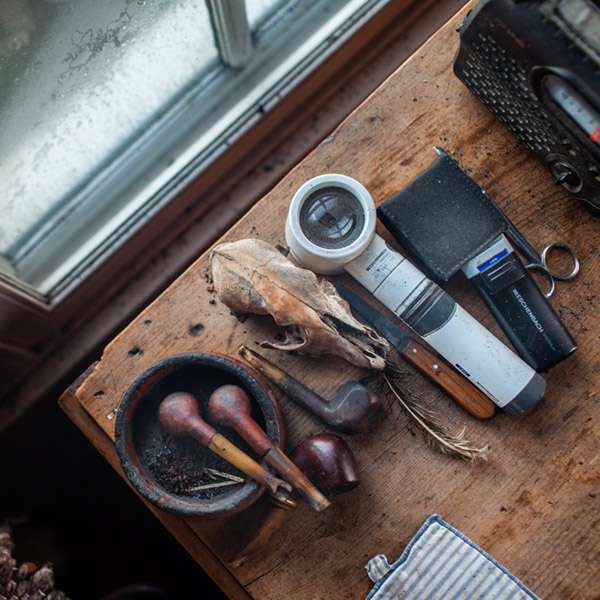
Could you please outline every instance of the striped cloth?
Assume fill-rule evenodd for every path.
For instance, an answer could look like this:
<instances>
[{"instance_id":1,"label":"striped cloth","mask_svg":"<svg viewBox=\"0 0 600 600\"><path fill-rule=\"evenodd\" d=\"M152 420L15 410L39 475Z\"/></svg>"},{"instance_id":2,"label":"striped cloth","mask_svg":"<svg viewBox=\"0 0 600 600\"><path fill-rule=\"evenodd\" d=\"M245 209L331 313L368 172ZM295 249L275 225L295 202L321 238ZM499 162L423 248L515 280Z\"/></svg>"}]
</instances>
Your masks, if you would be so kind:
<instances>
[{"instance_id":1,"label":"striped cloth","mask_svg":"<svg viewBox=\"0 0 600 600\"><path fill-rule=\"evenodd\" d=\"M375 556L366 566L369 576L376 584L366 600L539 600L530 590L491 557L459 532L447 524L438 515L432 515L427 520L396 562L391 566L384 555Z\"/></svg>"}]
</instances>

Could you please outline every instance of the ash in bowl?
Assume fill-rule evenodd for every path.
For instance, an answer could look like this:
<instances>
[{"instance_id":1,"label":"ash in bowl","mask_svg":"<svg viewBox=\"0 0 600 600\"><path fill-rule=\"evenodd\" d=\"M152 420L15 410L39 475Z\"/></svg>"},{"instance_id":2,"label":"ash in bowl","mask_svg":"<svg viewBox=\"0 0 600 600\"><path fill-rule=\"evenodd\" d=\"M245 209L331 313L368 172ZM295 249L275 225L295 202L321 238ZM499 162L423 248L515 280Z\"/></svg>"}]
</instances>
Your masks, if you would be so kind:
<instances>
[{"instance_id":1,"label":"ash in bowl","mask_svg":"<svg viewBox=\"0 0 600 600\"><path fill-rule=\"evenodd\" d=\"M161 361L143 373L127 392L118 413L115 432L115 441L121 465L128 479L143 497L166 511L183 516L200 517L228 516L246 508L261 496L264 490L259 484L194 439L170 436L163 428L158 419L158 409L163 399L173 392L187 392L198 400L200 416L218 432L259 463L259 458L235 431L211 422L207 415L207 402L213 391L222 385L233 384L245 390L251 400L253 418L279 446L283 443L283 422L279 408L270 389L257 373L238 361L219 354L179 354Z\"/></svg>"}]
</instances>

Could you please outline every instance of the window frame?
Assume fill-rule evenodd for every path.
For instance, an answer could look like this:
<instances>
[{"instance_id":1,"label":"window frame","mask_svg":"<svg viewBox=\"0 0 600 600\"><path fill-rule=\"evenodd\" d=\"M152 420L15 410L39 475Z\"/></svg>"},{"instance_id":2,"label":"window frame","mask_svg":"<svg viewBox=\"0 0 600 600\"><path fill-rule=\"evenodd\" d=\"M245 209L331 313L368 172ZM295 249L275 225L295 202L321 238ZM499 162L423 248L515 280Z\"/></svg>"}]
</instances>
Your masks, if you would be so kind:
<instances>
[{"instance_id":1,"label":"window frame","mask_svg":"<svg viewBox=\"0 0 600 600\"><path fill-rule=\"evenodd\" d=\"M402 60L384 69L385 73L355 101L360 101L430 35L464 4L464 0L425 1L401 0L387 4L360 26L360 32L340 41L308 77L290 82L290 92L249 127L210 166L175 183L170 191L170 199L107 259L93 268L93 274L81 273L81 284L52 305L4 277L0 279L0 328L5 321L21 323L23 332L21 336L0 339L0 364L9 366L11 376L0 383L0 431L53 386L62 386L85 368L112 336L211 245L315 145L321 141L319 135L307 141L276 168L265 171L258 184L228 212L218 209L229 193L249 174L263 167L265 158L304 125L309 115L301 109L309 104L313 115L390 45L403 47ZM324 126L327 135L355 105L339 107L343 114L335 113Z\"/></svg>"}]
</instances>

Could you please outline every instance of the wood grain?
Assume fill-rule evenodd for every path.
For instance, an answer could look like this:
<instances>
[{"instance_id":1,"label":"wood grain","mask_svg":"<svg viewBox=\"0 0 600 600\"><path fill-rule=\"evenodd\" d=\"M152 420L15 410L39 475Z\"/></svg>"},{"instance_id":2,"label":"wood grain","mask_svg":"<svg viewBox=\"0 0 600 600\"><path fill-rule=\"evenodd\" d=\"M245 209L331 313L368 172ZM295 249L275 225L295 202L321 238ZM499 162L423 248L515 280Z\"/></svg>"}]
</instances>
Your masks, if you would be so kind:
<instances>
[{"instance_id":1,"label":"wood grain","mask_svg":"<svg viewBox=\"0 0 600 600\"><path fill-rule=\"evenodd\" d=\"M327 172L343 173L362 181L379 205L421 173L434 158L433 145L442 145L490 195L537 249L557 239L572 245L581 260L581 272L573 282L559 283L551 303L579 344L577 351L547 374L547 397L526 414L511 416L501 413L483 422L470 418L429 381L407 366L406 387L425 404L436 408L450 429L466 426L470 442L489 447L487 463L470 464L443 457L416 435L398 405L386 398L384 412L366 434L346 438L356 456L361 472L361 483L355 490L336 499L322 515L301 502L263 551L240 567L228 569L223 565L259 523L261 506L225 521L196 523L160 516L201 565L222 579L227 573L237 586L227 588L231 598L333 600L364 598L372 586L363 566L372 556L382 553L395 561L426 518L435 512L490 553L543 599L597 600L600 575L600 456L598 408L599 348L598 304L600 225L565 192L555 187L547 173L456 79L451 70L464 10L433 37L238 223L221 241L253 237L284 246L284 221L293 192L308 178ZM97 366L61 400L71 417L83 407L89 417L78 425L90 437L104 436L99 448L114 464L114 414L126 390L145 369L168 355L193 351L216 351L235 356L238 346L276 337L279 329L266 317L239 319L213 297L207 252L109 344ZM319 359L267 351L268 358L327 399L344 382L368 374L333 356ZM309 435L325 429L318 421L284 398L277 389L286 424L289 450ZM460 274L445 289L501 339L505 338L477 294ZM222 566L208 565L206 553L198 548L205 548ZM339 281L361 293L354 283L343 276ZM182 527L189 533L184 536L174 532Z\"/></svg>"},{"instance_id":2,"label":"wood grain","mask_svg":"<svg viewBox=\"0 0 600 600\"><path fill-rule=\"evenodd\" d=\"M495 413L495 406L487 396L456 371L447 363L443 362L423 346L415 342L411 342L402 353L405 359L415 366L431 380L443 389L447 394L472 415L481 419L491 418Z\"/></svg>"}]
</instances>

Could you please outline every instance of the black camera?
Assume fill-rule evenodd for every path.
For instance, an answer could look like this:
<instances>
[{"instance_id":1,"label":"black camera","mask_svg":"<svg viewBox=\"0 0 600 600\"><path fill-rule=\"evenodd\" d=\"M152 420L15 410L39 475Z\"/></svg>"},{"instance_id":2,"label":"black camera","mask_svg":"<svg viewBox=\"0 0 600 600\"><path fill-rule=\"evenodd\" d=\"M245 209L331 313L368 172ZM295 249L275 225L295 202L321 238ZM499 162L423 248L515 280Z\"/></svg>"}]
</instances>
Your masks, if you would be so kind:
<instances>
[{"instance_id":1,"label":"black camera","mask_svg":"<svg viewBox=\"0 0 600 600\"><path fill-rule=\"evenodd\" d=\"M467 15L460 29L460 46L454 61L454 73L513 133L533 154L539 158L560 184L575 196L594 216L600 216L600 5L598 0L483 0Z\"/></svg>"}]
</instances>

